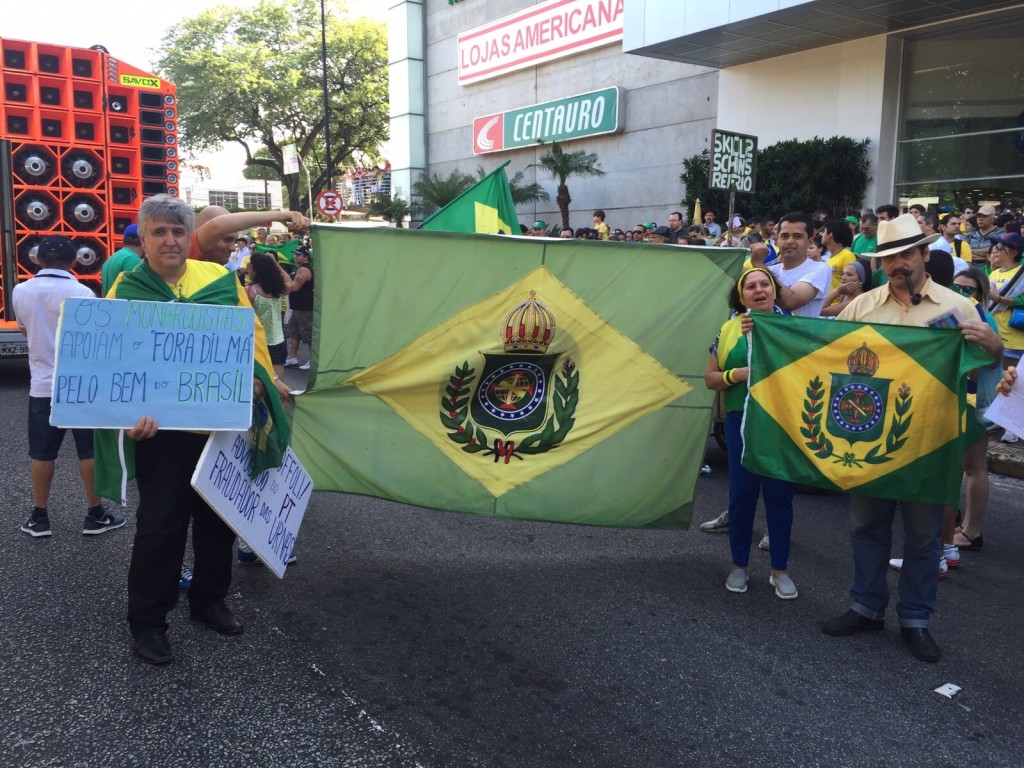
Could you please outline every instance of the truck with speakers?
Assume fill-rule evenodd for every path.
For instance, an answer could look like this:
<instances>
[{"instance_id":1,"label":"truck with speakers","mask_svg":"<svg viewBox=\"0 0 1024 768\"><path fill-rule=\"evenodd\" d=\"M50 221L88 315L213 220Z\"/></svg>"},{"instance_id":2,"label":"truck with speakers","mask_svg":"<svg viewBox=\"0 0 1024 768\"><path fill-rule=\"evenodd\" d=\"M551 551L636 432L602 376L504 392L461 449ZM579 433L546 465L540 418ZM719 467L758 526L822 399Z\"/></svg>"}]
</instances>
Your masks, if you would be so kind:
<instances>
[{"instance_id":1,"label":"truck with speakers","mask_svg":"<svg viewBox=\"0 0 1024 768\"><path fill-rule=\"evenodd\" d=\"M28 347L16 324L11 299L14 286L39 271L34 248L44 236L58 234L70 237L78 251L72 271L79 280L100 294L100 270L105 259L121 247L124 229L135 221L142 199L160 193L178 195L180 180L176 88L171 82L122 62L101 46L80 48L0 37L0 357L26 356Z\"/></svg>"}]
</instances>

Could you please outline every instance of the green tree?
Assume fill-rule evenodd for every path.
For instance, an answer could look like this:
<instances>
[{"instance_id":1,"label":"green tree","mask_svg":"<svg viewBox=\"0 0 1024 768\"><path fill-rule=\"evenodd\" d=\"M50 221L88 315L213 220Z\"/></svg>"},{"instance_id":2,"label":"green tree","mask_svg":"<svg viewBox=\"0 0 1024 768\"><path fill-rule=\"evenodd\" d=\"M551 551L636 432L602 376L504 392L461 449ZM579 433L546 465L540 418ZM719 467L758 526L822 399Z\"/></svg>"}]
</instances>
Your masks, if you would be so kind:
<instances>
[{"instance_id":1,"label":"green tree","mask_svg":"<svg viewBox=\"0 0 1024 768\"><path fill-rule=\"evenodd\" d=\"M806 141L788 140L760 149L757 154L755 194L737 193L736 209L749 216L776 216L799 210L811 212L818 210L845 214L847 209L860 208L869 178L870 164L867 158L868 141L836 136L829 139L814 138ZM728 192L708 189L709 152L705 149L702 153L685 159L680 180L684 187L683 205L690 205L696 198L700 199L704 210L713 210L722 218L728 209Z\"/></svg>"},{"instance_id":2,"label":"green tree","mask_svg":"<svg viewBox=\"0 0 1024 768\"><path fill-rule=\"evenodd\" d=\"M569 206L572 201L566 181L573 176L602 176L605 172L598 167L598 156L594 153L590 153L580 150L565 152L557 142L553 142L549 151L542 155L539 159L540 165L550 172L558 182L556 200L561 216L563 227L569 227Z\"/></svg>"},{"instance_id":3,"label":"green tree","mask_svg":"<svg viewBox=\"0 0 1024 768\"><path fill-rule=\"evenodd\" d=\"M457 170L452 170L447 177L442 177L438 174L432 174L428 177L421 175L419 179L413 183L411 189L412 193L420 198L421 202L417 209L428 215L436 210L445 206L464 192L475 183L473 178Z\"/></svg>"},{"instance_id":4,"label":"green tree","mask_svg":"<svg viewBox=\"0 0 1024 768\"><path fill-rule=\"evenodd\" d=\"M416 208L400 197L393 198L389 195L380 194L374 197L368 208L369 214L383 219L389 222L394 222L398 228L402 228L404 220L415 212Z\"/></svg>"},{"instance_id":5,"label":"green tree","mask_svg":"<svg viewBox=\"0 0 1024 768\"><path fill-rule=\"evenodd\" d=\"M517 171L509 180L509 185L514 205L517 205L550 200L550 194L538 183L523 184L523 179L525 175L525 171ZM477 166L477 174L479 179L483 179L488 173L482 166Z\"/></svg>"},{"instance_id":6,"label":"green tree","mask_svg":"<svg viewBox=\"0 0 1024 768\"><path fill-rule=\"evenodd\" d=\"M219 6L182 22L167 33L158 50L158 72L178 86L180 142L190 152L210 151L233 141L246 151L246 167L259 166L277 173L294 208L307 209L306 186L300 174L283 175L282 146L293 141L312 174L313 193L327 187L321 73L321 35L318 0L263 0L252 8ZM332 161L335 167L352 163L355 155L378 159L380 146L388 137L388 85L386 28L380 21L343 18L338 0L327 0L328 87Z\"/></svg>"}]
</instances>

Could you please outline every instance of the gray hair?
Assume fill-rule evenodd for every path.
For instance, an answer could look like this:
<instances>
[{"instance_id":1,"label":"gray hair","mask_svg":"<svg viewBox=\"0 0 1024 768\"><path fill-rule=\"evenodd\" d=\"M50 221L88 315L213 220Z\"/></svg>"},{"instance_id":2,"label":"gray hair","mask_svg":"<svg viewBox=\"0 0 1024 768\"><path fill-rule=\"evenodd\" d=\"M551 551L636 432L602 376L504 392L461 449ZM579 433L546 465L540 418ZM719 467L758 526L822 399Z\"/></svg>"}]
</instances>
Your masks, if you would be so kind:
<instances>
[{"instance_id":1,"label":"gray hair","mask_svg":"<svg viewBox=\"0 0 1024 768\"><path fill-rule=\"evenodd\" d=\"M139 209L137 223L140 234L145 234L152 221L161 221L185 226L190 239L195 229L195 215L191 207L184 201L179 198L164 194L158 194L144 200Z\"/></svg>"}]
</instances>

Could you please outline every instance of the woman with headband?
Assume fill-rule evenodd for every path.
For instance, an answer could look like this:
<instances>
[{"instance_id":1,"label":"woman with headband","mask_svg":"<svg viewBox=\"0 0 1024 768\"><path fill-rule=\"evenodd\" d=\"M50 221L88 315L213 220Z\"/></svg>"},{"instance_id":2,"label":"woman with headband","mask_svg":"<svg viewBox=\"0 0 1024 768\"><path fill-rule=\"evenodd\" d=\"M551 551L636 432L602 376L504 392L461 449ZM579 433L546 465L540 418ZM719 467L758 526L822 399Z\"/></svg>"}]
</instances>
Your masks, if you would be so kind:
<instances>
[{"instance_id":1,"label":"woman with headband","mask_svg":"<svg viewBox=\"0 0 1024 768\"><path fill-rule=\"evenodd\" d=\"M863 260L859 259L846 265L842 271L840 285L827 295L820 313L822 317L835 317L843 310L850 301L871 289L871 270Z\"/></svg>"},{"instance_id":2,"label":"woman with headband","mask_svg":"<svg viewBox=\"0 0 1024 768\"><path fill-rule=\"evenodd\" d=\"M793 485L788 482L752 474L741 465L743 448L741 425L749 372L747 338L742 329L743 316L750 310L787 314L775 306L778 285L773 275L763 267L745 270L731 292L729 302L734 314L722 327L710 350L711 356L705 374L705 383L708 388L720 392L724 403L729 472L729 538L733 567L726 581L726 589L740 594L747 590L747 569L752 542L753 522L759 495L763 494L770 539L771 575L769 580L779 598L789 600L799 596L795 585L787 573L793 512Z\"/></svg>"}]
</instances>

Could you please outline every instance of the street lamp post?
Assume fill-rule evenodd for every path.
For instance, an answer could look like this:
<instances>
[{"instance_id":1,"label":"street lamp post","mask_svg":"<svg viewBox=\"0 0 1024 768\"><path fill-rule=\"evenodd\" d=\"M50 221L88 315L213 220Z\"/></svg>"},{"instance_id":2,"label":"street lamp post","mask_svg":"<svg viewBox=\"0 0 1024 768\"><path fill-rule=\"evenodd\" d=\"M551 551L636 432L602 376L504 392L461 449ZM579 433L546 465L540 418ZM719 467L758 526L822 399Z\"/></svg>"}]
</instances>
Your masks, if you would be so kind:
<instances>
[{"instance_id":1,"label":"street lamp post","mask_svg":"<svg viewBox=\"0 0 1024 768\"><path fill-rule=\"evenodd\" d=\"M328 188L333 191L333 165L331 149L331 142L329 110L329 102L327 72L327 53L326 30L325 0L320 0L321 16L322 68L322 82L325 138L326 150L326 171Z\"/></svg>"}]
</instances>

